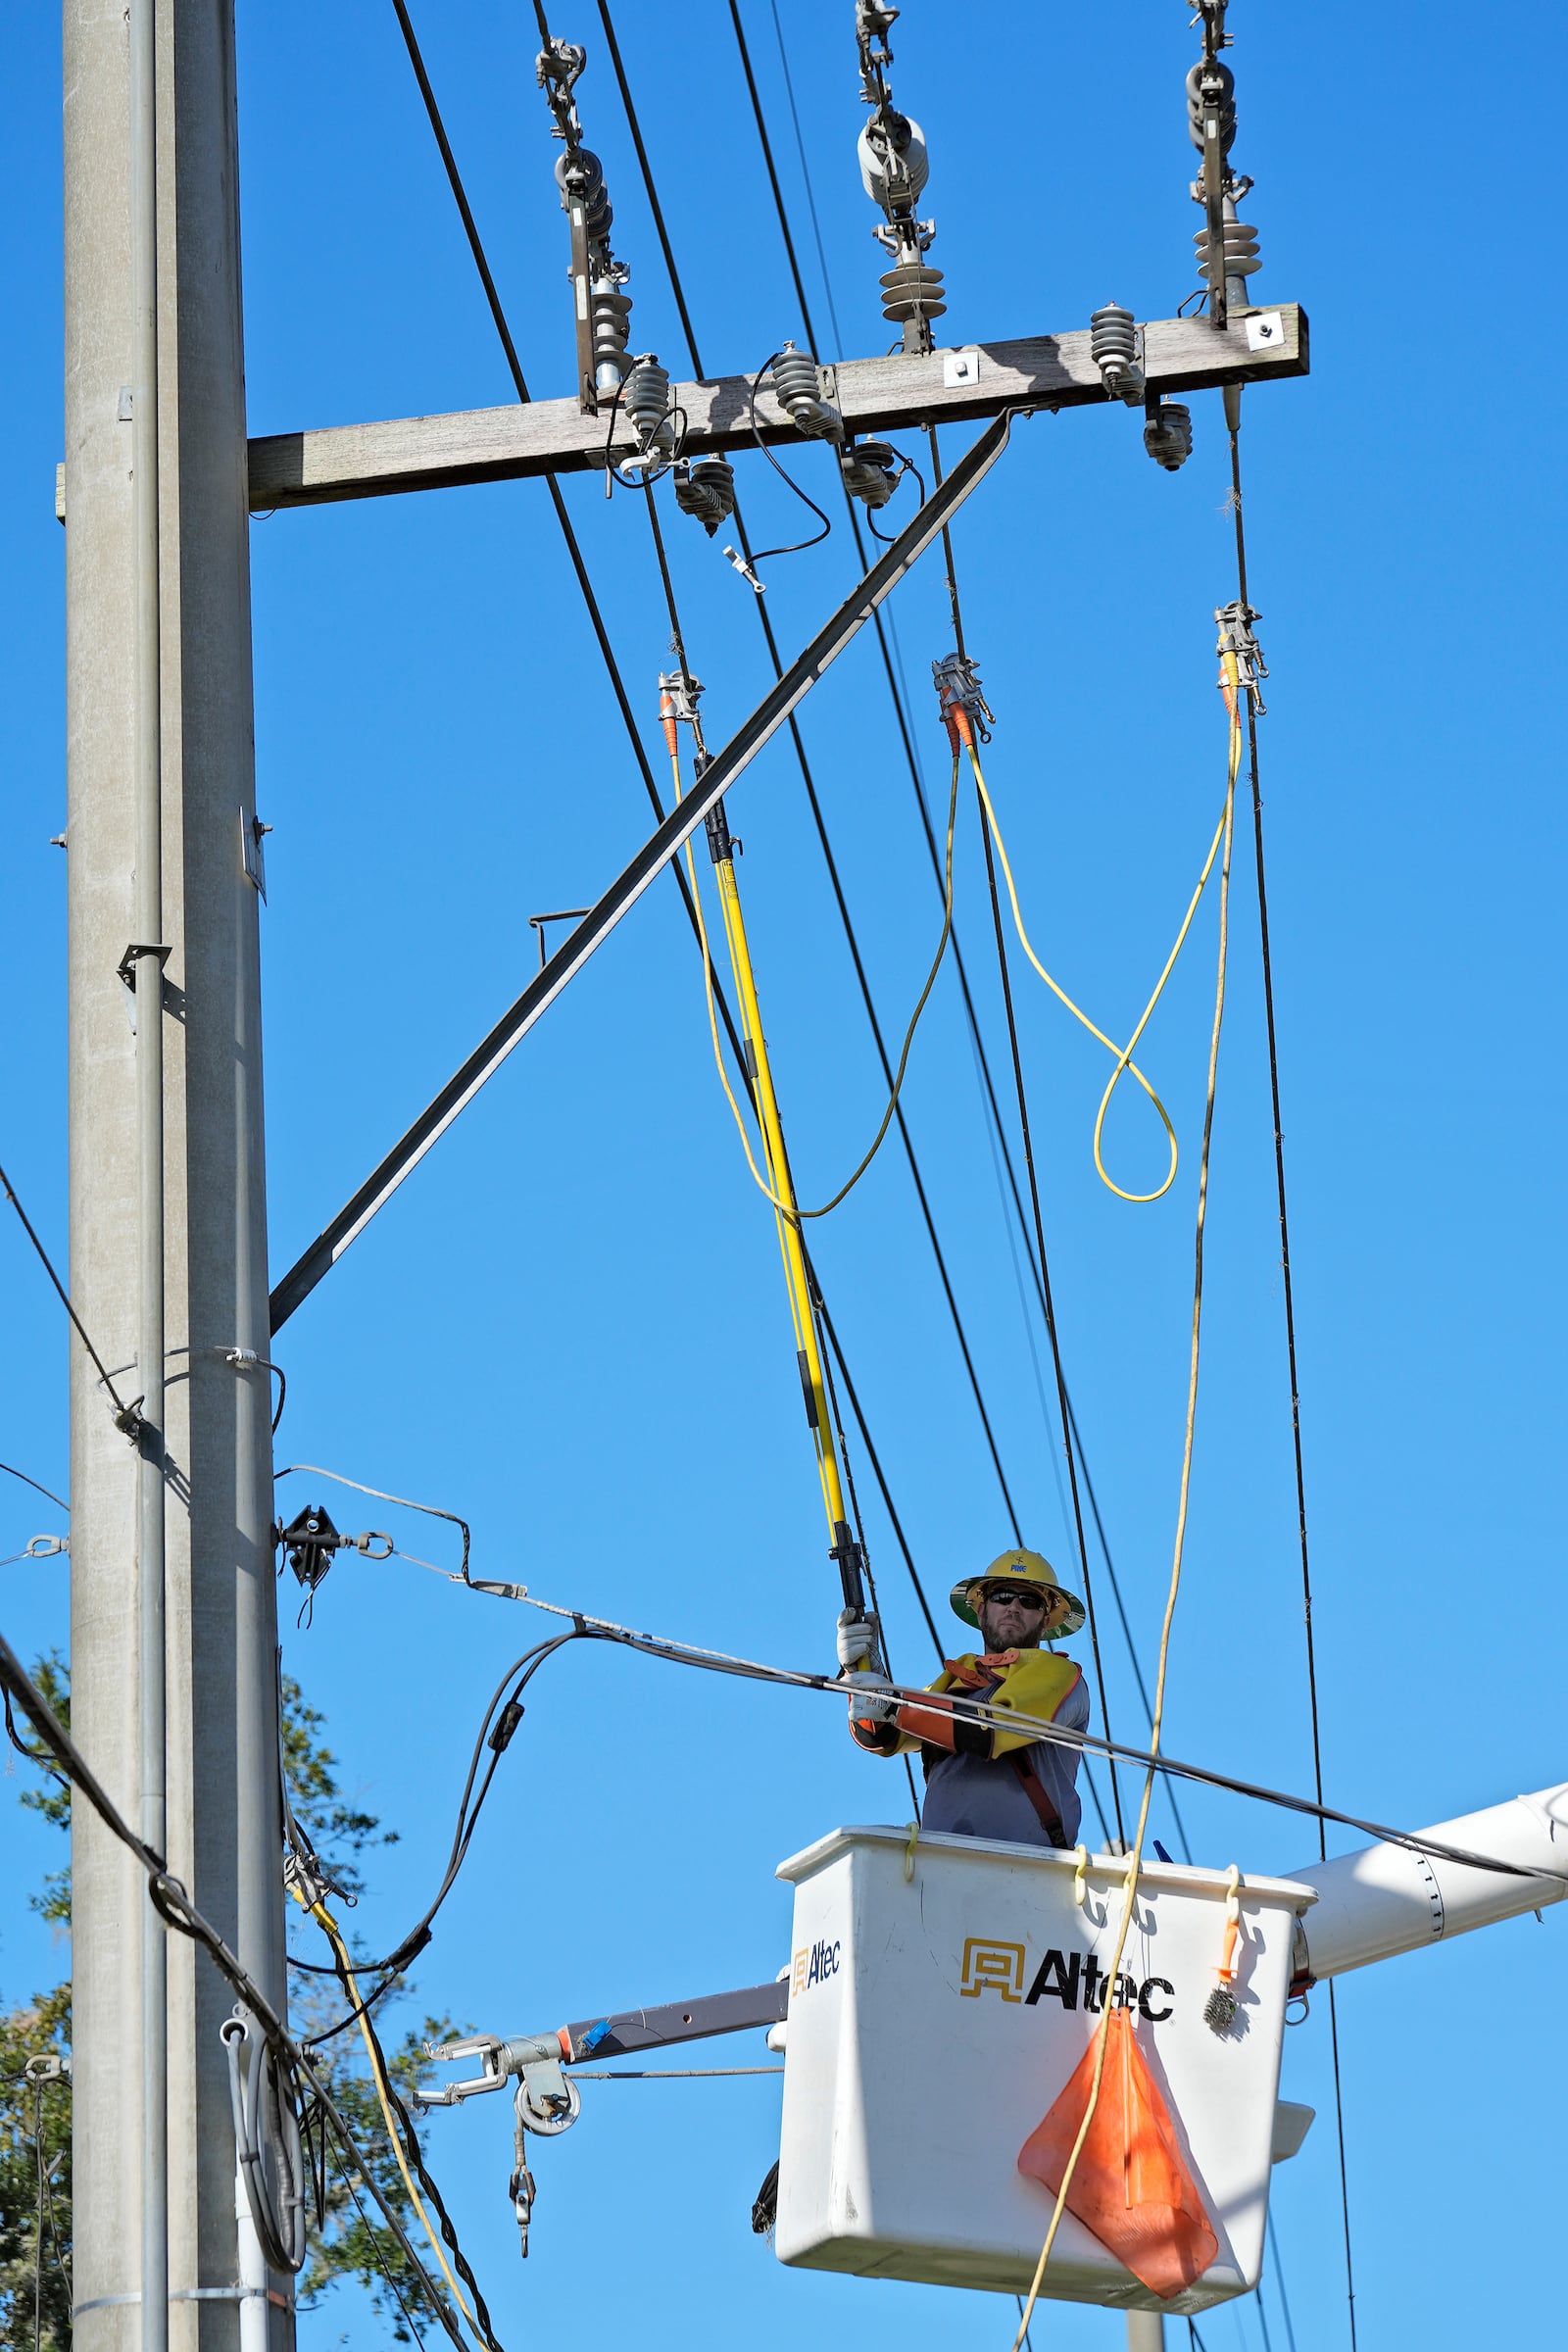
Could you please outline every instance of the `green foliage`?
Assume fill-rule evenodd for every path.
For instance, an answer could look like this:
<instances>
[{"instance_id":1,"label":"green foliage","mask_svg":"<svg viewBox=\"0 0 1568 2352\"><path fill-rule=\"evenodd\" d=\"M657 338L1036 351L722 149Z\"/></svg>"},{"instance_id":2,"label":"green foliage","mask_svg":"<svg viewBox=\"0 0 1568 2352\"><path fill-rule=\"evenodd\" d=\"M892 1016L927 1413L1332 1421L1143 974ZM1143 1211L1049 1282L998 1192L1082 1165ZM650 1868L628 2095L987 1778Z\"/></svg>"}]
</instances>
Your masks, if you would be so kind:
<instances>
[{"instance_id":1,"label":"green foliage","mask_svg":"<svg viewBox=\"0 0 1568 2352\"><path fill-rule=\"evenodd\" d=\"M441 2335L416 2274L360 2180L351 2178L345 2161L334 2146L328 2159L324 2219L312 2232L310 2253L297 2286L300 2309L314 2309L336 2278L353 2276L368 2289L376 2312L390 2322L395 2342L412 2340L406 2315L412 2315L421 2333ZM424 2231L412 2208L384 2126L380 2103L354 2029L319 2049L317 2060L329 2092L362 2150L375 2181L407 2230L426 2272L436 2273ZM447 2018L427 2018L386 2053L388 2071L406 2105L415 2082L427 2069L422 2043L454 2037L461 2031Z\"/></svg>"},{"instance_id":2,"label":"green foliage","mask_svg":"<svg viewBox=\"0 0 1568 2352\"><path fill-rule=\"evenodd\" d=\"M71 2092L69 2079L28 2080L28 2062L69 2055L72 1990L68 1982L24 2007L0 2015L0 2342L24 2352L69 2352L71 2341L71 2203L70 2165ZM44 2196L39 2200L39 2154L44 2171Z\"/></svg>"},{"instance_id":3,"label":"green foliage","mask_svg":"<svg viewBox=\"0 0 1568 2352\"><path fill-rule=\"evenodd\" d=\"M381 1830L376 1819L348 1803L336 1779L337 1758L318 1737L325 1718L306 1701L298 1683L285 1673L281 1688L281 1724L284 1769L293 1816L346 1893L357 1896L364 1889L356 1859L371 1845L396 1843L398 1833Z\"/></svg>"},{"instance_id":4,"label":"green foliage","mask_svg":"<svg viewBox=\"0 0 1568 2352\"><path fill-rule=\"evenodd\" d=\"M22 2006L0 2013L0 2344L20 2352L68 2352L71 2344L71 2088L69 2077L37 2083L25 2073L29 2059L70 2059L71 1990L69 1980ZM353 2277L363 2283L399 2343L412 2340L399 2298L424 2332L434 2324L413 2268L360 2180L351 2183L335 2144L325 2158L323 2210L318 2227L314 2200L309 2255L297 2284L300 2307L315 2308L336 2280ZM323 1741L323 1716L307 1702L296 1681L285 1676L281 1690L283 1761L292 1811L338 1886L352 1895L362 1891L358 1861L368 1848L397 1838L343 1794L337 1758ZM315 2061L388 2203L425 2260L427 2249L387 2136L381 2108L357 2028L351 2027L318 2048ZM405 2099L424 2065L422 2041L452 2037L459 2030L446 2019L427 2019L387 2053L388 2067ZM71 1792L42 1765L34 1782L19 1789L19 1802L60 1829L70 1828ZM335 2024L347 2005L339 1989L317 1989L294 2003L294 2030L305 2038ZM70 1668L57 1650L35 1661L32 1678L62 1724L70 1724ZM48 1875L32 1905L65 1931L71 1919L70 1869ZM46 2191L40 2205L37 2161L41 2145Z\"/></svg>"}]
</instances>

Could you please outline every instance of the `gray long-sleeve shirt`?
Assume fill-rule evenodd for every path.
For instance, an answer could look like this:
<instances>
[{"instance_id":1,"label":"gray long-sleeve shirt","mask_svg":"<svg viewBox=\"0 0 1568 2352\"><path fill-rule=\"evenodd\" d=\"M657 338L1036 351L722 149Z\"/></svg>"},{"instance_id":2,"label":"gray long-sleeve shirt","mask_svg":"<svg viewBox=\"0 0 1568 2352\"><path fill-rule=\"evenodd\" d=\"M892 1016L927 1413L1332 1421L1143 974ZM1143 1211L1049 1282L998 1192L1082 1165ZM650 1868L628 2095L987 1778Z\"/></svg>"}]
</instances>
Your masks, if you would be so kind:
<instances>
[{"instance_id":1,"label":"gray long-sleeve shirt","mask_svg":"<svg viewBox=\"0 0 1568 2352\"><path fill-rule=\"evenodd\" d=\"M1005 1755L997 1760L955 1754L941 1756L930 1766L921 1813L922 1827L930 1832L971 1836L1042 1846L1052 1842L1017 1773ZM1018 1752L1027 1758L1048 1800L1057 1814L1068 1845L1076 1843L1083 1810L1075 1785L1080 1750L1039 1740ZM1086 1730L1091 1709L1087 1685L1081 1678L1062 1703L1055 1720L1064 1730Z\"/></svg>"}]
</instances>

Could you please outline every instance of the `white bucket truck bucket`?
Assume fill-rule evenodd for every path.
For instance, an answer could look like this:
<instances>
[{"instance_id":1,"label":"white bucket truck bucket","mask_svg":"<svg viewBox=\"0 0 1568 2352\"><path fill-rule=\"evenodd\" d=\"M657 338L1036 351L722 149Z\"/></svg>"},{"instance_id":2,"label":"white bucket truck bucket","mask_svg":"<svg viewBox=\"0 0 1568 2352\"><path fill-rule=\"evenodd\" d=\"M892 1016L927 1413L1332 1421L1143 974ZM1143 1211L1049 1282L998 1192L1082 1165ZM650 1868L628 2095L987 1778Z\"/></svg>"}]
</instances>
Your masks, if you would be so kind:
<instances>
[{"instance_id":1,"label":"white bucket truck bucket","mask_svg":"<svg viewBox=\"0 0 1568 2352\"><path fill-rule=\"evenodd\" d=\"M861 2275L1022 2293L1030 2283L1054 2204L1051 2192L1018 2170L1018 2153L1079 2067L1099 2024L1125 1893L1126 1862L951 1836L920 1837L910 1860L906 1830L840 1828L778 1868L796 1887L775 2248L784 2263ZM1154 2310L1198 2311L1252 2288L1261 2269L1283 2030L1297 1917L1315 1897L1307 1886L1256 1877L1240 1882L1234 2021L1219 2034L1203 2018L1224 1954L1229 1873L1145 1862L1117 1986L1217 2241L1216 2257L1183 2293L1162 2302L1067 2212L1042 2282L1047 2297Z\"/></svg>"}]
</instances>

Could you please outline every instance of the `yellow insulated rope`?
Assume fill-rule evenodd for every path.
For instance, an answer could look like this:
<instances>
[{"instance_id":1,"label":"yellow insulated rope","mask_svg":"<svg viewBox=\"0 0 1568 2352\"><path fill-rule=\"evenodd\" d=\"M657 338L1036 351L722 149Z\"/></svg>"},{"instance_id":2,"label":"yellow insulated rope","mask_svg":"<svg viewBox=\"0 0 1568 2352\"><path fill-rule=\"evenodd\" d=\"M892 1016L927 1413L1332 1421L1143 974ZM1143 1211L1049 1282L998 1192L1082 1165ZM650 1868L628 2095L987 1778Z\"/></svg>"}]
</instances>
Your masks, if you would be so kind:
<instances>
[{"instance_id":1,"label":"yellow insulated rope","mask_svg":"<svg viewBox=\"0 0 1568 2352\"><path fill-rule=\"evenodd\" d=\"M408 2166L391 2108L389 2090L380 2050L373 2035L352 1964L335 1920L319 1899L313 1902L296 1886L294 1895L326 1935L356 2013L387 2134L404 2185L422 2226L436 2261L455 2301L476 2341L484 2341L466 2300Z\"/></svg>"}]
</instances>

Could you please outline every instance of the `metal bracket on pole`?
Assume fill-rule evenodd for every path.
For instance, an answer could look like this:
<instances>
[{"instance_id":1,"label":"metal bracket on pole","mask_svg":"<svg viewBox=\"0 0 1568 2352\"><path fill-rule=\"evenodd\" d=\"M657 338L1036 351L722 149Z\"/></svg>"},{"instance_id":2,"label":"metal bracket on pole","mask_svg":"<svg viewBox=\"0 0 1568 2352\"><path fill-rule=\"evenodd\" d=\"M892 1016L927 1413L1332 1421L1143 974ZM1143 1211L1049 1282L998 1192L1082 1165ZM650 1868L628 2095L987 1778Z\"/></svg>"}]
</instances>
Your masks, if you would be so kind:
<instances>
[{"instance_id":1,"label":"metal bracket on pole","mask_svg":"<svg viewBox=\"0 0 1568 2352\"><path fill-rule=\"evenodd\" d=\"M142 957L151 955L158 957L161 968L166 966L172 951L171 946L155 943L134 943L127 945L117 967L117 974L128 991L135 993L137 968Z\"/></svg>"},{"instance_id":2,"label":"metal bracket on pole","mask_svg":"<svg viewBox=\"0 0 1568 2352\"><path fill-rule=\"evenodd\" d=\"M990 424L719 752L689 794L667 815L494 1027L284 1277L271 1295L271 1329L274 1335L609 935L859 630L994 465L1006 444L1015 411L1007 411Z\"/></svg>"}]
</instances>

